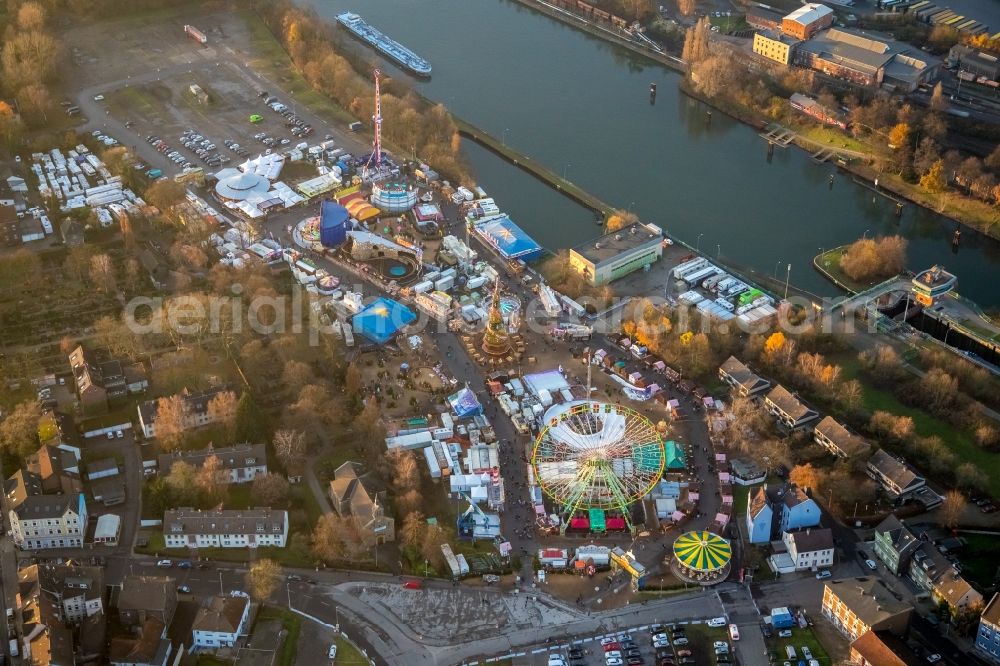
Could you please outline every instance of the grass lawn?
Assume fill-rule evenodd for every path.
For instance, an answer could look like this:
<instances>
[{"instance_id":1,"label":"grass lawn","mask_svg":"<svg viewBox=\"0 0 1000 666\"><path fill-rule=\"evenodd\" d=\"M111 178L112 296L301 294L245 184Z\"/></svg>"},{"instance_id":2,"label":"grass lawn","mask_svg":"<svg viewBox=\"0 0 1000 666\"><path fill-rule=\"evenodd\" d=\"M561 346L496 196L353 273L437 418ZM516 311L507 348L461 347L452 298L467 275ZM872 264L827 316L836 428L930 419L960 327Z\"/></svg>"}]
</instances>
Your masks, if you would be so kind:
<instances>
[{"instance_id":1,"label":"grass lawn","mask_svg":"<svg viewBox=\"0 0 1000 666\"><path fill-rule=\"evenodd\" d=\"M967 541L967 546L961 553L962 571L964 576L984 588L990 588L1000 576L1000 566L996 554L1000 546L1000 535L993 535L966 533L960 533L961 537Z\"/></svg>"},{"instance_id":2,"label":"grass lawn","mask_svg":"<svg viewBox=\"0 0 1000 666\"><path fill-rule=\"evenodd\" d=\"M709 17L711 26L718 26L720 34L727 34L734 32L748 29L749 27L743 15L734 14L730 16L722 16L718 17L712 16Z\"/></svg>"},{"instance_id":3,"label":"grass lawn","mask_svg":"<svg viewBox=\"0 0 1000 666\"><path fill-rule=\"evenodd\" d=\"M718 641L729 641L727 630L723 628L712 628L700 623L700 625L686 625L685 632L689 643L682 649L689 649L693 654L700 664L715 664L713 642Z\"/></svg>"},{"instance_id":4,"label":"grass lawn","mask_svg":"<svg viewBox=\"0 0 1000 666\"><path fill-rule=\"evenodd\" d=\"M351 665L369 664L369 661L352 642L342 636L338 636L335 641L337 648L336 664Z\"/></svg>"},{"instance_id":5,"label":"grass lawn","mask_svg":"<svg viewBox=\"0 0 1000 666\"><path fill-rule=\"evenodd\" d=\"M251 37L251 51L258 55L249 64L268 79L280 81L285 89L297 103L308 106L310 110L335 122L345 124L358 120L324 95L314 90L292 65L286 52L261 20L251 12L243 12Z\"/></svg>"},{"instance_id":6,"label":"grass lawn","mask_svg":"<svg viewBox=\"0 0 1000 666\"><path fill-rule=\"evenodd\" d=\"M293 666L296 660L297 644L301 630L302 617L289 610L265 606L258 612L255 622L271 619L280 621L287 633L275 663L281 666Z\"/></svg>"},{"instance_id":7,"label":"grass lawn","mask_svg":"<svg viewBox=\"0 0 1000 666\"><path fill-rule=\"evenodd\" d=\"M857 293L877 284L881 280L873 280L865 282L855 280L846 275L840 266L840 260L843 254L846 250L848 246L844 246L828 250L815 257L814 261L816 266L853 293Z\"/></svg>"},{"instance_id":8,"label":"grass lawn","mask_svg":"<svg viewBox=\"0 0 1000 666\"><path fill-rule=\"evenodd\" d=\"M855 355L832 355L828 360L842 367L841 377L845 380L858 378L862 383L864 408L870 412L880 410L912 418L916 434L924 437L935 436L939 437L957 457L959 463L970 462L988 475L988 490L992 496L1000 496L1000 454L991 453L977 446L968 432L958 430L953 426L922 410L905 405L889 391L872 386L861 375L860 365Z\"/></svg>"},{"instance_id":9,"label":"grass lawn","mask_svg":"<svg viewBox=\"0 0 1000 666\"><path fill-rule=\"evenodd\" d=\"M818 661L821 665L825 666L833 663L822 645L810 627L803 629L797 626L792 629L792 637L784 639L778 638L776 632L774 637L768 641L770 650L777 652L779 662L787 661L786 646L791 645L796 651L796 659L803 659L802 647L806 647L812 652L812 658Z\"/></svg>"},{"instance_id":10,"label":"grass lawn","mask_svg":"<svg viewBox=\"0 0 1000 666\"><path fill-rule=\"evenodd\" d=\"M734 484L733 491L734 512L737 517L743 517L746 513L748 497L751 490L756 491L757 487Z\"/></svg>"},{"instance_id":11,"label":"grass lawn","mask_svg":"<svg viewBox=\"0 0 1000 666\"><path fill-rule=\"evenodd\" d=\"M812 125L802 129L800 133L803 137L820 144L829 145L833 148L842 148L848 150L860 152L867 152L872 151L872 146L865 142L857 139L840 130L828 126Z\"/></svg>"}]
</instances>

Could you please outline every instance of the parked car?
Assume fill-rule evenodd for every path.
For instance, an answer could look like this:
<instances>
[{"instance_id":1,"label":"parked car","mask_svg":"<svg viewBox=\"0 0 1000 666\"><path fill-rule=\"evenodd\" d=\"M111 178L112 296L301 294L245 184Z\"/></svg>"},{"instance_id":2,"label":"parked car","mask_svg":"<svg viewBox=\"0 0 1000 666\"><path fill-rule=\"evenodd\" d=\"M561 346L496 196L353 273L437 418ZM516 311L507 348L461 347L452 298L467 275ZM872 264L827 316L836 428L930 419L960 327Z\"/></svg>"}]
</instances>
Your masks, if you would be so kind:
<instances>
[{"instance_id":1,"label":"parked car","mask_svg":"<svg viewBox=\"0 0 1000 666\"><path fill-rule=\"evenodd\" d=\"M778 632L778 637L781 638L790 638L792 635L792 631L789 629L783 629Z\"/></svg>"},{"instance_id":2,"label":"parked car","mask_svg":"<svg viewBox=\"0 0 1000 666\"><path fill-rule=\"evenodd\" d=\"M172 560L168 559L164 559L158 561L156 566L160 568L169 568L173 566Z\"/></svg>"},{"instance_id":3,"label":"parked car","mask_svg":"<svg viewBox=\"0 0 1000 666\"><path fill-rule=\"evenodd\" d=\"M815 576L817 580L821 580L832 577L832 573L828 570L817 572Z\"/></svg>"},{"instance_id":4,"label":"parked car","mask_svg":"<svg viewBox=\"0 0 1000 666\"><path fill-rule=\"evenodd\" d=\"M330 644L328 651L328 659L333 660L336 658L337 652L337 648L336 644Z\"/></svg>"},{"instance_id":5,"label":"parked car","mask_svg":"<svg viewBox=\"0 0 1000 666\"><path fill-rule=\"evenodd\" d=\"M727 623L726 618L722 617L718 617L710 619L706 622L709 627L717 628L724 627Z\"/></svg>"},{"instance_id":6,"label":"parked car","mask_svg":"<svg viewBox=\"0 0 1000 666\"><path fill-rule=\"evenodd\" d=\"M877 570L877 563L870 559L865 559L865 563L868 568L873 571Z\"/></svg>"}]
</instances>

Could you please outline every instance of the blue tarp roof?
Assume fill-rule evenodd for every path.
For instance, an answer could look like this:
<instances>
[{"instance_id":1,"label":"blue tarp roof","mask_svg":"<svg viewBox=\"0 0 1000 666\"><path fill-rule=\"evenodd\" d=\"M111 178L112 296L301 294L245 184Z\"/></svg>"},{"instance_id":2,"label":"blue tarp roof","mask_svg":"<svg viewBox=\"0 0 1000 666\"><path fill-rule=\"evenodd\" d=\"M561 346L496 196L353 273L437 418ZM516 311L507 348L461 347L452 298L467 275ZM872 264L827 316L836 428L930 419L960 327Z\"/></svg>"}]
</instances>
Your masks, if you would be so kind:
<instances>
[{"instance_id":1,"label":"blue tarp roof","mask_svg":"<svg viewBox=\"0 0 1000 666\"><path fill-rule=\"evenodd\" d=\"M389 340L402 328L415 320L416 316L409 308L393 300L386 298L380 298L367 306L356 315L352 321L354 331L359 334L378 344L382 344Z\"/></svg>"},{"instance_id":2,"label":"blue tarp roof","mask_svg":"<svg viewBox=\"0 0 1000 666\"><path fill-rule=\"evenodd\" d=\"M479 228L480 233L496 247L506 259L520 258L525 261L530 261L539 257L542 253L542 247L519 227L508 216L504 215L493 220L483 223Z\"/></svg>"},{"instance_id":3,"label":"blue tarp roof","mask_svg":"<svg viewBox=\"0 0 1000 666\"><path fill-rule=\"evenodd\" d=\"M458 418L468 418L482 413L482 407L473 391L467 387L465 387L448 397L448 401L453 411Z\"/></svg>"}]
</instances>

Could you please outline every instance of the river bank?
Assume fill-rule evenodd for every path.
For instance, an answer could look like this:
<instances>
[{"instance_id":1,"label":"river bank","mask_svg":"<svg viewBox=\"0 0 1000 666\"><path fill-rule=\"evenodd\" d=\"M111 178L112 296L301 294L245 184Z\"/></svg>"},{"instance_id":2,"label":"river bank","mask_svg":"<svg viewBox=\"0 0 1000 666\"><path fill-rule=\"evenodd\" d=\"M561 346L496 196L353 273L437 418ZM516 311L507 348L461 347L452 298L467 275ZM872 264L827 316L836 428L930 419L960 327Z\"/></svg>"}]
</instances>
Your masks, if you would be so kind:
<instances>
[{"instance_id":1,"label":"river bank","mask_svg":"<svg viewBox=\"0 0 1000 666\"><path fill-rule=\"evenodd\" d=\"M990 204L951 192L937 194L925 192L916 185L908 183L896 174L878 171L865 162L849 161L839 167L870 183L878 182L880 188L887 190L913 204L934 212L996 240L1000 240L1000 210ZM622 47L682 74L687 72L683 61L667 54L660 54L650 48L615 34L612 30L604 28L577 15L539 0L512 0L518 4L527 7L586 33ZM716 99L710 99L694 91L685 77L678 86L685 94L744 123L758 129L762 128L769 120L747 107L735 107ZM808 151L831 147L820 142L807 139L797 133L793 141L799 148Z\"/></svg>"}]
</instances>

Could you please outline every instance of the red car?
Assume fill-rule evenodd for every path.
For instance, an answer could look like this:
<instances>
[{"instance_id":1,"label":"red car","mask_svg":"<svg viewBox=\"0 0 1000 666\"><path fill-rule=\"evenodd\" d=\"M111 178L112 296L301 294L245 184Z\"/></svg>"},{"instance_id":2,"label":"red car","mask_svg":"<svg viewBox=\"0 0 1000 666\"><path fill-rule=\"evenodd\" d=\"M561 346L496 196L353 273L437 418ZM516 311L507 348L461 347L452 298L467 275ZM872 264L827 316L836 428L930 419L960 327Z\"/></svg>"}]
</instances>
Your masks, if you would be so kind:
<instances>
[{"instance_id":1,"label":"red car","mask_svg":"<svg viewBox=\"0 0 1000 666\"><path fill-rule=\"evenodd\" d=\"M620 643L615 642L604 645L603 648L604 652L617 651L621 650Z\"/></svg>"},{"instance_id":2,"label":"red car","mask_svg":"<svg viewBox=\"0 0 1000 666\"><path fill-rule=\"evenodd\" d=\"M409 580L403 583L403 587L406 589L418 590L423 588L422 582L418 580Z\"/></svg>"}]
</instances>

